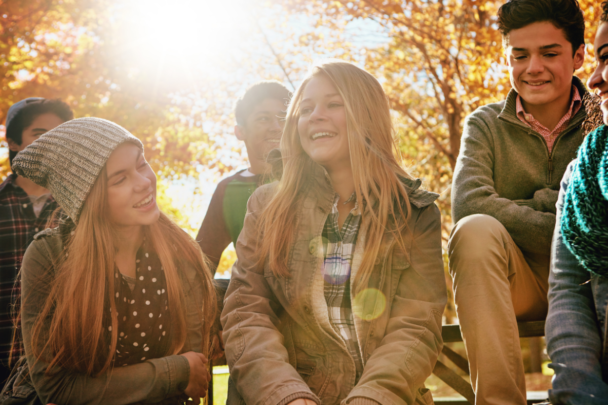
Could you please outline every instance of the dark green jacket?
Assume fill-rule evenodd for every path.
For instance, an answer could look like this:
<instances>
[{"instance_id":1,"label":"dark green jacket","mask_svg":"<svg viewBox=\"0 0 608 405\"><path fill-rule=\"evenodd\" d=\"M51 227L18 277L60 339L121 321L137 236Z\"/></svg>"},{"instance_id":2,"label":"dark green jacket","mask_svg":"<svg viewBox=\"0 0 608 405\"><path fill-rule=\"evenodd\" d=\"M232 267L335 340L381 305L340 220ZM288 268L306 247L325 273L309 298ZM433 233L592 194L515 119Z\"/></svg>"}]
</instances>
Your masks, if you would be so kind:
<instances>
[{"instance_id":1,"label":"dark green jacket","mask_svg":"<svg viewBox=\"0 0 608 405\"><path fill-rule=\"evenodd\" d=\"M587 115L583 106L571 120L566 129L557 136L551 154L543 137L518 119L516 115L516 92L511 89L505 101L480 107L465 120L460 153L455 167L452 192L452 210L454 223L467 216L475 214L484 214L494 217L503 224L519 248L525 253L549 256L552 236L555 224L555 210L561 179L569 163L574 159L583 139L581 125ZM587 92L580 80L574 76L573 81L582 98Z\"/></svg>"},{"instance_id":2,"label":"dark green jacket","mask_svg":"<svg viewBox=\"0 0 608 405\"><path fill-rule=\"evenodd\" d=\"M45 374L48 364L37 360L32 354L32 329L50 291L51 283L55 275L54 263L58 258L63 249L61 238L57 229L49 229L38 234L25 253L22 268L22 301L21 316L25 350L33 384L43 404L52 403L60 405L79 404L110 404L115 405L141 403L155 403L182 393L188 385L190 373L188 360L184 356L176 355L146 361L139 364L123 367L118 367L98 377L94 378L77 372L62 370L49 376ZM186 344L183 351L201 351L202 334L200 312L202 305L202 285L193 268L184 268L181 273L187 311L187 320L188 332Z\"/></svg>"}]
</instances>

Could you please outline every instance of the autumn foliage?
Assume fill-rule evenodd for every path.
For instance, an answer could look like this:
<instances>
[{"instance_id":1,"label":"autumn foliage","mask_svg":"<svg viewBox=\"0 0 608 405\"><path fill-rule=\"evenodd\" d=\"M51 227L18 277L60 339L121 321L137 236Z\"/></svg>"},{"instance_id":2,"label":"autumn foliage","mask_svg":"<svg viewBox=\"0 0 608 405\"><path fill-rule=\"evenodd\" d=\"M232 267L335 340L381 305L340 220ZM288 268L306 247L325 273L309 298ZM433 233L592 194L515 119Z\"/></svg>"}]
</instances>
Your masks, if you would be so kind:
<instances>
[{"instance_id":1,"label":"autumn foliage","mask_svg":"<svg viewBox=\"0 0 608 405\"><path fill-rule=\"evenodd\" d=\"M271 0L254 2L257 8L250 13L256 24L258 37L242 38L249 41L260 40L257 45L238 50L249 62L250 82L262 78L277 78L297 84L313 59L321 57L337 57L358 62L380 79L391 101L396 131L404 162L416 176L423 178L426 187L441 194L439 204L442 211L445 240L451 231L450 190L453 169L458 155L464 118L479 106L503 99L510 88L500 35L496 28L496 13L503 1L459 0ZM151 164L167 185L173 180L196 176L201 167L224 173L234 168L224 157L226 153L236 153L217 140L217 133L227 134L233 124L230 109L236 93L242 88L243 76L236 74L225 81L206 81L199 77L185 85L182 70L170 75L130 63L127 56L135 50L124 46L130 32L126 22L121 19L123 3L116 0L0 0L0 122L13 102L32 95L65 99L79 116L98 116L118 122L143 140ZM592 44L599 15L599 1L581 0L588 26L586 34L587 44ZM353 42L353 30L370 30L372 39ZM273 12L272 24L264 26L258 16ZM590 56L580 76L586 80L593 64ZM0 179L7 175L8 163L0 161ZM270 56L262 63L257 63L262 49ZM169 44L158 43L159 56ZM173 212L176 217L188 214Z\"/></svg>"}]
</instances>

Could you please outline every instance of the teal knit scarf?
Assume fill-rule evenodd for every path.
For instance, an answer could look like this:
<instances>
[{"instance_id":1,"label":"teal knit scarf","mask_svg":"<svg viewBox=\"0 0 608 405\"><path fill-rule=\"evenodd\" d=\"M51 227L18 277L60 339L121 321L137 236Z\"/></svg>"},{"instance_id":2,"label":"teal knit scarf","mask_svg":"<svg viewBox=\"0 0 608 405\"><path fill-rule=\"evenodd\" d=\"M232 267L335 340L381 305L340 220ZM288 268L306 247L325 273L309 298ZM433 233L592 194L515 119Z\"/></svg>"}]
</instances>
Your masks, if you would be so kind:
<instances>
[{"instance_id":1,"label":"teal knit scarf","mask_svg":"<svg viewBox=\"0 0 608 405\"><path fill-rule=\"evenodd\" d=\"M608 127L602 125L588 135L578 152L578 156L564 200L564 205L560 224L564 242L585 269L596 275L608 277Z\"/></svg>"}]
</instances>

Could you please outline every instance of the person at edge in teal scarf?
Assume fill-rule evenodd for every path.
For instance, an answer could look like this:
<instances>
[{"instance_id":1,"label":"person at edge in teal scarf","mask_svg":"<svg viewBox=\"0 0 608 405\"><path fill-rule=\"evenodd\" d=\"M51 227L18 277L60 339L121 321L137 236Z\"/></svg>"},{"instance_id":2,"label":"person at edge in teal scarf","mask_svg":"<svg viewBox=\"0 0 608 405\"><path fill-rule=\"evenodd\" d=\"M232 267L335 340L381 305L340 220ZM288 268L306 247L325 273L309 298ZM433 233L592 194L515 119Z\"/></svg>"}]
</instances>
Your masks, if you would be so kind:
<instances>
[{"instance_id":1,"label":"person at edge in teal scarf","mask_svg":"<svg viewBox=\"0 0 608 405\"><path fill-rule=\"evenodd\" d=\"M606 337L606 314L608 298L608 126L608 18L608 2L603 2L600 22L594 43L595 57L597 66L588 83L589 88L594 90L598 96L586 101L588 116L586 124L586 132L595 127L586 137L575 160L569 166L562 180L557 207L556 226L552 243L548 316L546 326L547 351L552 361L549 366L555 370L553 389L549 391L549 399L552 404L572 405L577 404L596 405L608 403L608 341Z\"/></svg>"}]
</instances>

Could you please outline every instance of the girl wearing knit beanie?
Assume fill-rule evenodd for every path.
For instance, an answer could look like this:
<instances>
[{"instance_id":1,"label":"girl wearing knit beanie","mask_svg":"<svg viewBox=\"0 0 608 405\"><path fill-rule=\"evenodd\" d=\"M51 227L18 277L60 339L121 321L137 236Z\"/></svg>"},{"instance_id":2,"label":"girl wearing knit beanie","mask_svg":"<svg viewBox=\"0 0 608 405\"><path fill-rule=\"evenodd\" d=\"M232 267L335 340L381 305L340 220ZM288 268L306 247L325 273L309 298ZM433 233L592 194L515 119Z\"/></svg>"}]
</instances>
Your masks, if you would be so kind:
<instances>
[{"instance_id":1,"label":"girl wearing knit beanie","mask_svg":"<svg viewBox=\"0 0 608 405\"><path fill-rule=\"evenodd\" d=\"M603 123L588 135L578 151L577 159L570 164L563 177L557 206L556 223L552 246L548 317L546 324L547 351L552 361L549 367L554 369L553 389L548 392L552 404L606 404L608 400L608 341L607 337L608 273L608 126L608 38L608 3L604 2L602 6L603 11L594 44L597 67L587 85L600 96L588 103L588 125L602 117Z\"/></svg>"},{"instance_id":2,"label":"girl wearing knit beanie","mask_svg":"<svg viewBox=\"0 0 608 405\"><path fill-rule=\"evenodd\" d=\"M205 395L210 377L207 367L209 329L215 318L216 300L211 278L203 256L196 242L160 211L156 203L156 176L144 158L142 143L122 127L105 120L94 118L82 118L65 123L43 135L14 159L13 167L16 172L49 189L69 218L59 227L39 234L26 252L22 267L22 325L29 376L42 403L68 404L73 403L122 404L146 403L183 404L190 396L196 404Z\"/></svg>"}]
</instances>

